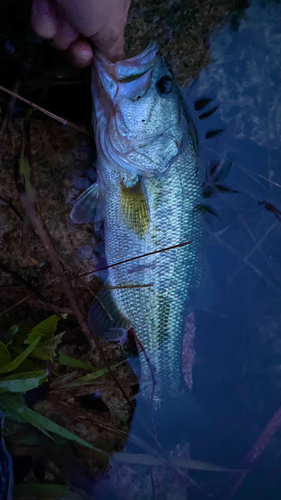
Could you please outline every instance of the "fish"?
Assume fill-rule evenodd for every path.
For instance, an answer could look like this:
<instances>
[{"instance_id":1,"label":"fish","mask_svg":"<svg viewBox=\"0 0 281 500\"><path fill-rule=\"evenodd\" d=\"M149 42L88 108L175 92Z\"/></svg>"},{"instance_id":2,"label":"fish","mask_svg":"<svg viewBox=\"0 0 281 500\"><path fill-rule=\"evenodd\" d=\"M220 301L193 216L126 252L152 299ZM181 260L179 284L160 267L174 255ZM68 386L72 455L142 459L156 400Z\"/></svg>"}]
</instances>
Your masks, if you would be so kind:
<instances>
[{"instance_id":1,"label":"fish","mask_svg":"<svg viewBox=\"0 0 281 500\"><path fill-rule=\"evenodd\" d=\"M108 275L106 284L116 288L102 291L91 307L89 313L89 324L96 335L112 340L120 339L128 329L133 328L147 355L149 363L143 353L139 353L141 371L140 394L145 401L153 400L153 408L160 409L165 400L180 400L186 388L182 372L182 350L185 319L193 310L202 277L202 218L198 208L202 194L199 181L198 164L199 149L196 128L170 67L155 42L151 42L141 54L112 64L100 51L95 53L92 72L93 122L97 154L97 180L77 200L71 212L72 222L83 223L95 220L98 225L103 224L105 251Z\"/></svg>"}]
</instances>

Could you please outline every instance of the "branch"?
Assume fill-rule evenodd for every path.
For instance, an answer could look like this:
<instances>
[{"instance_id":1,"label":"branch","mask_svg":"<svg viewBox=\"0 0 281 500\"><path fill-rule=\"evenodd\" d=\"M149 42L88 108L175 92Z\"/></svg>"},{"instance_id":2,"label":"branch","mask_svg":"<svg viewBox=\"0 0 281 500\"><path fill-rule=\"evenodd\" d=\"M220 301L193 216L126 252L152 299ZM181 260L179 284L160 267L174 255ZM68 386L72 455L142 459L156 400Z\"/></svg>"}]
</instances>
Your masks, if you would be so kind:
<instances>
[{"instance_id":1,"label":"branch","mask_svg":"<svg viewBox=\"0 0 281 500\"><path fill-rule=\"evenodd\" d=\"M59 122L63 124L63 126L68 126L74 129L87 135L91 135L92 136L93 135L84 128L72 123L65 119L60 117L36 104L24 98L17 93L10 90L0 85L0 90L10 95L14 98L18 99L32 107L35 110L37 110Z\"/></svg>"}]
</instances>

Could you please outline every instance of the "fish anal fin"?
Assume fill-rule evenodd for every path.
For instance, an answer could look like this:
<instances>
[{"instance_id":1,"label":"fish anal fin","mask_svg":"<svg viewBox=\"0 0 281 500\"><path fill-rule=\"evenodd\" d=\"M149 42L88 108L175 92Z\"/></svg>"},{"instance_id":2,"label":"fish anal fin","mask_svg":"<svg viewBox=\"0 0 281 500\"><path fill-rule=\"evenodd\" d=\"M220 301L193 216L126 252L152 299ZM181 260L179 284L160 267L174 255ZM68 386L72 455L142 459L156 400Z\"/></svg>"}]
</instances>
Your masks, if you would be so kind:
<instances>
[{"instance_id":1,"label":"fish anal fin","mask_svg":"<svg viewBox=\"0 0 281 500\"><path fill-rule=\"evenodd\" d=\"M126 220L127 226L135 231L135 232L139 237L143 237L148 228L149 224L149 210L142 183L139 178L134 185L130 186L126 186L124 182L121 183L120 198L120 202L121 208Z\"/></svg>"},{"instance_id":2,"label":"fish anal fin","mask_svg":"<svg viewBox=\"0 0 281 500\"><path fill-rule=\"evenodd\" d=\"M101 204L99 187L97 183L93 183L89 188L85 190L77 200L74 206L70 215L72 221L77 224L82 223L96 222L101 220Z\"/></svg>"},{"instance_id":3,"label":"fish anal fin","mask_svg":"<svg viewBox=\"0 0 281 500\"><path fill-rule=\"evenodd\" d=\"M102 290L92 304L89 311L88 320L89 325L93 332L96 336L104 339L104 340L120 342L123 344L127 339L127 333L131 326L130 322L119 310L113 299L111 292L108 290Z\"/></svg>"}]
</instances>

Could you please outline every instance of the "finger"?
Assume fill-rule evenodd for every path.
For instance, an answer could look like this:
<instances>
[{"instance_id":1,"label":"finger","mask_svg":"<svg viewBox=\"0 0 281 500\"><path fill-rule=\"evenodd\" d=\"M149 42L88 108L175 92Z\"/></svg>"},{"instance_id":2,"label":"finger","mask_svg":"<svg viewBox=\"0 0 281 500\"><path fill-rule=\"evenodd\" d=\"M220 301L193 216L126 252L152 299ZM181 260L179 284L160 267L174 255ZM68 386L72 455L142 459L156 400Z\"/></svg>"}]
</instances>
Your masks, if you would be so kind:
<instances>
[{"instance_id":1,"label":"finger","mask_svg":"<svg viewBox=\"0 0 281 500\"><path fill-rule=\"evenodd\" d=\"M124 47L124 43L123 39L125 26L126 24L130 0L105 0L99 1L87 0L83 0L83 7L81 0L55 0L61 16L65 18L79 33L85 37L89 37L101 51L105 53L110 59L116 60L122 58Z\"/></svg>"},{"instance_id":2,"label":"finger","mask_svg":"<svg viewBox=\"0 0 281 500\"><path fill-rule=\"evenodd\" d=\"M67 22L63 20L59 19L58 22L57 27L58 25L57 31L53 39L52 40L52 45L59 50L63 50L61 51L67 50L70 46L72 44L78 39L79 35L75 29Z\"/></svg>"},{"instance_id":3,"label":"finger","mask_svg":"<svg viewBox=\"0 0 281 500\"><path fill-rule=\"evenodd\" d=\"M98 34L91 37L91 39L95 45L111 62L115 62L122 59L124 55L124 38L123 33L114 35L111 30L107 37L105 31L102 35Z\"/></svg>"},{"instance_id":4,"label":"finger","mask_svg":"<svg viewBox=\"0 0 281 500\"><path fill-rule=\"evenodd\" d=\"M48 1L46 0L33 0L32 21L33 28L37 35L43 38L50 39L54 37L56 33L57 29L57 21L56 16Z\"/></svg>"},{"instance_id":5,"label":"finger","mask_svg":"<svg viewBox=\"0 0 281 500\"><path fill-rule=\"evenodd\" d=\"M78 67L83 68L87 67L92 61L93 57L93 51L89 43L85 40L77 40L69 47L68 51L68 55L70 60L72 64Z\"/></svg>"},{"instance_id":6,"label":"finger","mask_svg":"<svg viewBox=\"0 0 281 500\"><path fill-rule=\"evenodd\" d=\"M106 25L99 29L97 33L90 38L100 51L102 51L110 61L115 62L123 58L124 54L124 32L127 20L128 12L130 4L130 0L113 0L113 6L115 3L115 10L108 16Z\"/></svg>"}]
</instances>

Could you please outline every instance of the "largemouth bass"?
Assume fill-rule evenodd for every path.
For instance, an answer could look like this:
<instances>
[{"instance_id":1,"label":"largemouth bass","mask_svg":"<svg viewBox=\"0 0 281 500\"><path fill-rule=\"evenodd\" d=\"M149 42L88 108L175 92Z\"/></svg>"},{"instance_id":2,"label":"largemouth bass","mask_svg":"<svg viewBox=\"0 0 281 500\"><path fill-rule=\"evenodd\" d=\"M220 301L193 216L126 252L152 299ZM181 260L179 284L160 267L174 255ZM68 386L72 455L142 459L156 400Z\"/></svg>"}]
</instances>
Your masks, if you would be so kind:
<instances>
[{"instance_id":1,"label":"largemouth bass","mask_svg":"<svg viewBox=\"0 0 281 500\"><path fill-rule=\"evenodd\" d=\"M147 401L152 396L152 366L156 383L153 395L154 406L158 409L165 398L180 398L183 389L182 352L184 321L192 309L201 278L200 258L202 233L200 212L197 208L201 195L198 177L197 157L198 149L196 130L170 68L160 54L156 43L151 43L144 52L135 57L115 63L110 62L100 53L96 53L93 65L92 92L93 98L93 123L97 152L97 182L85 191L77 201L71 215L73 222L88 222L94 217L103 221L106 259L109 266L144 254L151 254L138 260L133 260L108 268L108 284L112 286L125 285L132 288L118 288L100 295L102 309L96 300L89 313L89 322L96 334L103 334L113 340L132 325L151 362L149 364L140 352L141 368L140 392ZM162 253L153 253L191 240L189 245L169 250ZM149 287L138 287L138 285L153 285ZM109 311L109 316L104 315L104 310Z\"/></svg>"}]
</instances>

